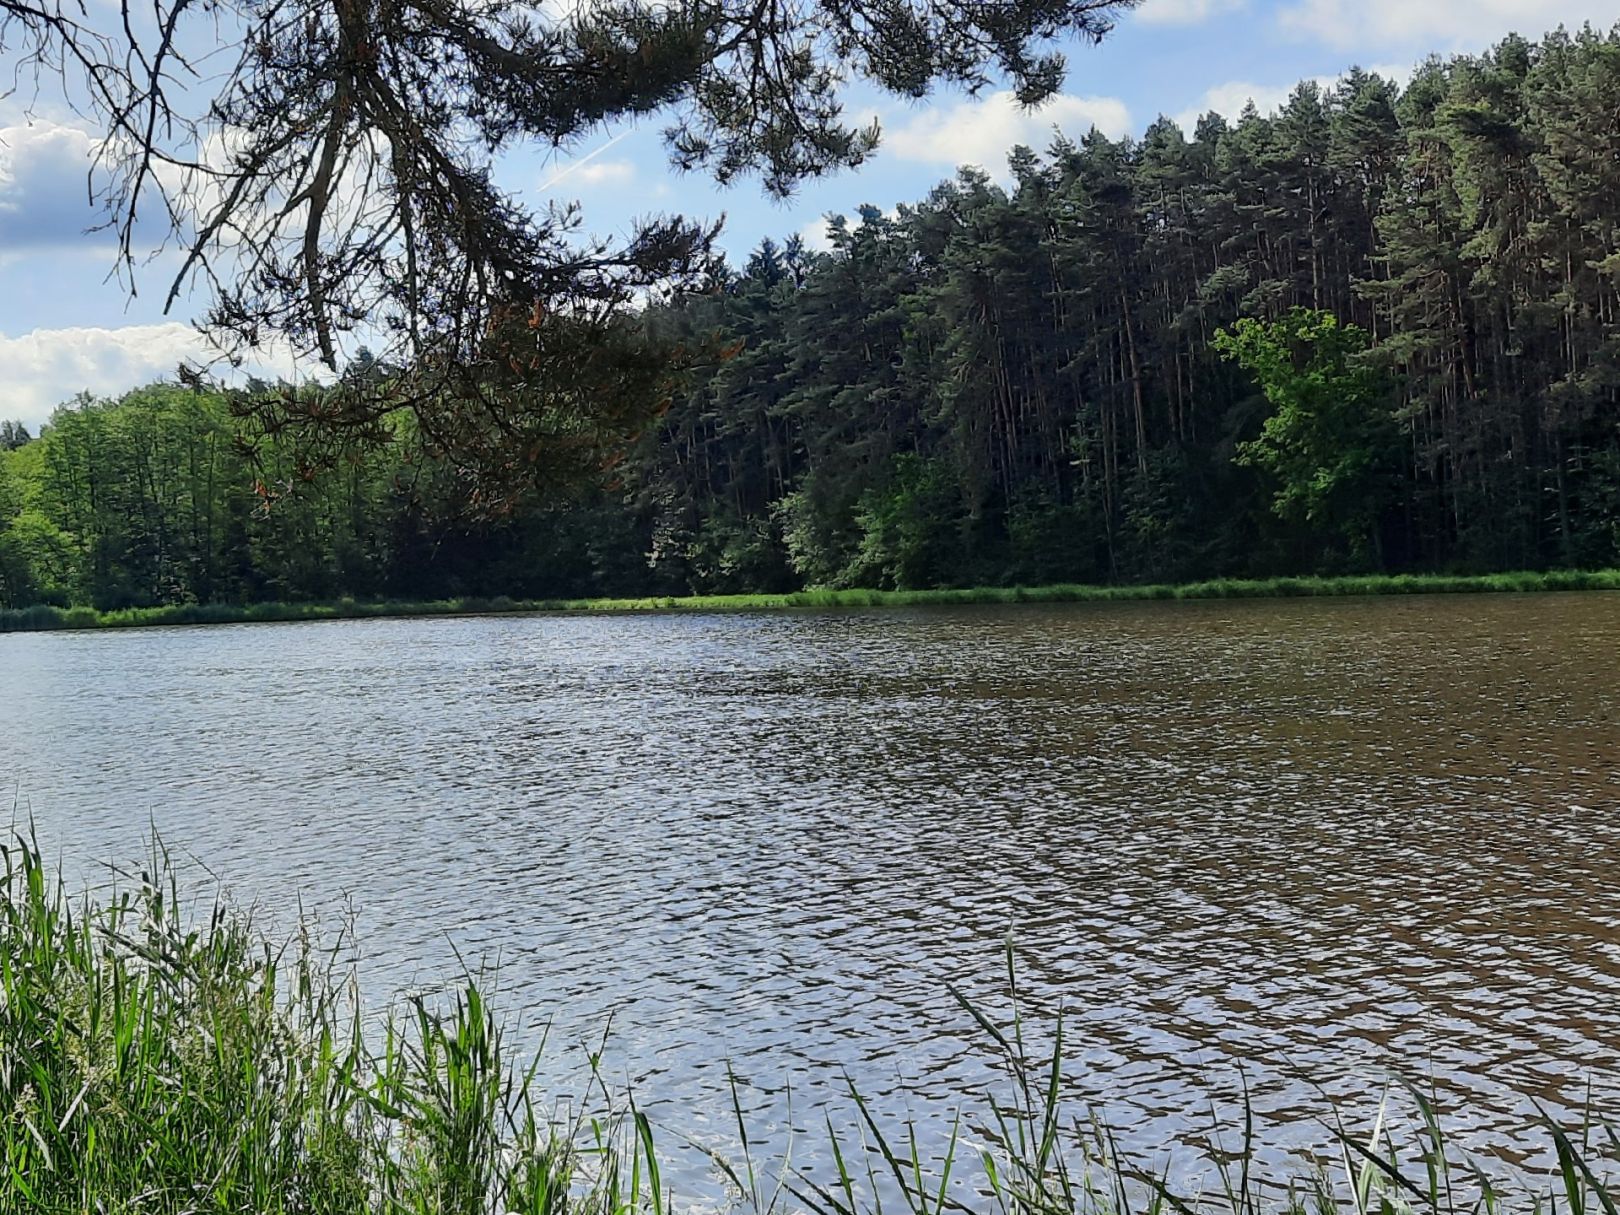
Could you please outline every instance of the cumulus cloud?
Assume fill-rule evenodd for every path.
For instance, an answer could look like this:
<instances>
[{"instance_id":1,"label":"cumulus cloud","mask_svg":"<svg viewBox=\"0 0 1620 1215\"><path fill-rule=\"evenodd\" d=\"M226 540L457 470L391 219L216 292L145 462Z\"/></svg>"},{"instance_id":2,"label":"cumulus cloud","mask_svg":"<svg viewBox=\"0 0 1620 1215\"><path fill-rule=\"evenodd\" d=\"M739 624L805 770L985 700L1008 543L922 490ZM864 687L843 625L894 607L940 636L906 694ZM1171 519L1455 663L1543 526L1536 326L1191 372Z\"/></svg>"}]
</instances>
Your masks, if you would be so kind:
<instances>
[{"instance_id":1,"label":"cumulus cloud","mask_svg":"<svg viewBox=\"0 0 1620 1215\"><path fill-rule=\"evenodd\" d=\"M47 121L0 127L0 248L10 252L82 243L86 231L101 220L88 195L88 176L97 142L87 129Z\"/></svg>"},{"instance_id":2,"label":"cumulus cloud","mask_svg":"<svg viewBox=\"0 0 1620 1215\"><path fill-rule=\"evenodd\" d=\"M1095 126L1111 137L1119 138L1131 132L1131 119L1126 105L1116 98L1060 94L1033 111L1019 105L1012 91L999 91L980 98L931 107L885 133L884 146L889 153L901 159L944 165L975 164L994 174L1004 174L1009 149L1020 143L1042 150L1050 143L1054 127L1077 139Z\"/></svg>"},{"instance_id":3,"label":"cumulus cloud","mask_svg":"<svg viewBox=\"0 0 1620 1215\"><path fill-rule=\"evenodd\" d=\"M1338 49L1398 48L1419 51L1478 50L1512 31L1534 38L1561 24L1574 27L1589 21L1600 28L1610 28L1620 16L1612 0L1296 0L1282 8L1279 21L1285 33L1326 43Z\"/></svg>"},{"instance_id":4,"label":"cumulus cloud","mask_svg":"<svg viewBox=\"0 0 1620 1215\"><path fill-rule=\"evenodd\" d=\"M30 254L106 256L110 268L115 235L102 227L109 216L91 197L92 174L98 172L97 157L106 145L101 134L73 122L41 117L0 126L0 266ZM161 161L152 166L152 178L146 183L131 244L137 257L160 248L171 233L164 196L194 222L209 213L225 198L228 186L217 173L228 169L247 142L245 132L235 127L212 131L193 152L197 162L213 171L203 174ZM362 178L361 156L344 165L331 214L335 226L377 203ZM303 219L297 212L282 216L285 233L301 233ZM234 226L217 233L218 244L229 249L240 235ZM373 163L381 162L383 144L375 136L368 151ZM250 223L252 213L240 218Z\"/></svg>"},{"instance_id":5,"label":"cumulus cloud","mask_svg":"<svg viewBox=\"0 0 1620 1215\"><path fill-rule=\"evenodd\" d=\"M1171 116L1190 137L1200 116L1213 111L1233 122L1251 100L1261 115L1273 113L1286 103L1295 86L1294 84L1264 85L1246 81L1228 81L1206 89L1197 103Z\"/></svg>"},{"instance_id":6,"label":"cumulus cloud","mask_svg":"<svg viewBox=\"0 0 1620 1215\"><path fill-rule=\"evenodd\" d=\"M567 179L578 188L592 188L604 185L620 185L629 183L636 177L636 167L630 160L599 160L582 166Z\"/></svg>"},{"instance_id":7,"label":"cumulus cloud","mask_svg":"<svg viewBox=\"0 0 1620 1215\"><path fill-rule=\"evenodd\" d=\"M813 252L825 253L831 251L833 247L830 232L830 226L827 216L821 216L798 229L798 233L806 248Z\"/></svg>"},{"instance_id":8,"label":"cumulus cloud","mask_svg":"<svg viewBox=\"0 0 1620 1215\"><path fill-rule=\"evenodd\" d=\"M797 234L811 252L830 252L834 247L832 236L832 221L836 213L827 213L799 228ZM843 215L846 225L852 230L860 227L864 221L861 214ZM892 207L882 211L882 215L892 222L900 218L900 207Z\"/></svg>"},{"instance_id":9,"label":"cumulus cloud","mask_svg":"<svg viewBox=\"0 0 1620 1215\"><path fill-rule=\"evenodd\" d=\"M13 338L0 333L0 366L5 369L0 388L0 417L19 420L36 430L56 406L85 390L97 395L114 395L173 374L181 361L203 365L217 358L217 351L192 328L179 322L111 328L86 327L36 330ZM269 378L295 376L301 368L286 355L268 355L258 366L245 369Z\"/></svg>"},{"instance_id":10,"label":"cumulus cloud","mask_svg":"<svg viewBox=\"0 0 1620 1215\"><path fill-rule=\"evenodd\" d=\"M1247 0L1147 0L1135 13L1135 19L1143 23L1161 25L1190 25L1203 23L1218 15L1224 15L1247 7Z\"/></svg>"},{"instance_id":11,"label":"cumulus cloud","mask_svg":"<svg viewBox=\"0 0 1620 1215\"><path fill-rule=\"evenodd\" d=\"M1262 116L1272 114L1284 107L1297 85L1297 81L1284 84L1262 84L1249 81L1227 81L1205 90L1196 103L1170 116L1190 138L1200 117L1212 111L1234 122L1251 100ZM1413 69L1408 64L1391 63L1365 66L1365 70L1402 84L1410 78ZM1334 88L1342 76L1324 75L1312 78L1324 91Z\"/></svg>"}]
</instances>

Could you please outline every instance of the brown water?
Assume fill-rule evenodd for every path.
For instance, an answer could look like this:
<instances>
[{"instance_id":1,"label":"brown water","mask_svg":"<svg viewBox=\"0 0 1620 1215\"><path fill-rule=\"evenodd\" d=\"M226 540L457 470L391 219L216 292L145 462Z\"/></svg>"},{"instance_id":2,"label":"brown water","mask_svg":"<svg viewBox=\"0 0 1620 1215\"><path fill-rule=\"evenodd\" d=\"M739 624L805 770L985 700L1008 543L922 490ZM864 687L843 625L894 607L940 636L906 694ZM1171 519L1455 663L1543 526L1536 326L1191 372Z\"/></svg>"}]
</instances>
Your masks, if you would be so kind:
<instances>
[{"instance_id":1,"label":"brown water","mask_svg":"<svg viewBox=\"0 0 1620 1215\"><path fill-rule=\"evenodd\" d=\"M989 1076L981 1036L946 991L951 983L1004 1013L999 954L1010 931L1034 1022L1064 1007L1067 1080L1143 1151L1198 1137L1244 1073L1274 1143L1321 1142L1319 1085L1370 1115L1390 1071L1435 1083L1469 1143L1512 1159L1535 1099L1561 1109L1620 1098L1620 813L1620 596L1595 594L708 615L377 621L0 637L0 781L75 875L142 852L150 825L274 916L353 903L365 984L376 997L454 978L460 958L498 960L501 1006L553 1021L548 1077L568 1074L612 1014L609 1074L634 1082L657 1122L700 1139L725 1139L728 1059L761 1133L782 1123L789 1084L796 1120L816 1124L848 1072L886 1115L970 1104Z\"/></svg>"}]
</instances>

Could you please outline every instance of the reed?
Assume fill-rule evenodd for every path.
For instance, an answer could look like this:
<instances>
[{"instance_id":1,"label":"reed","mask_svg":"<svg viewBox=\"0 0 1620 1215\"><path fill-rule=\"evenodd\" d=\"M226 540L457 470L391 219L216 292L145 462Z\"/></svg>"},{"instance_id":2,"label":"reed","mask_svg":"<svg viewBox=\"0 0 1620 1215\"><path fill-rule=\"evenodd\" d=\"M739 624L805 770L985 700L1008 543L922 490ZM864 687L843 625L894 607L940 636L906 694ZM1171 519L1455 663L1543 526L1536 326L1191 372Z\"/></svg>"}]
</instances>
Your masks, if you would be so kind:
<instances>
[{"instance_id":1,"label":"reed","mask_svg":"<svg viewBox=\"0 0 1620 1215\"><path fill-rule=\"evenodd\" d=\"M1184 584L1118 585L1063 584L1032 587L986 587L891 591L863 589L814 589L788 593L637 598L520 600L504 597L413 602L340 600L326 603L192 604L102 611L88 607L35 606L0 611L0 633L241 623L525 613L585 613L712 612L1033 603L1053 603L1485 593L1515 593L1620 590L1620 570L1526 571L1479 575L1422 574L1285 577L1253 580L1223 579Z\"/></svg>"},{"instance_id":2,"label":"reed","mask_svg":"<svg viewBox=\"0 0 1620 1215\"><path fill-rule=\"evenodd\" d=\"M229 904L185 905L161 846L121 892L99 902L70 899L27 839L5 846L0 953L0 1211L168 1215L231 1211L251 1215L660 1215L687 1207L663 1179L651 1121L595 1075L576 1101L547 1105L537 1090L534 1065L515 1064L502 1027L473 981L442 1005L412 998L372 1030L336 947L306 929L277 945ZM1061 1075L1062 1025L1044 1054L1026 1042L1010 946L1006 975L1014 1013L1003 1025L962 999L999 1067L1000 1091L974 1103L991 1113L969 1138L957 1116L940 1111L936 1153L925 1152L914 1125L887 1127L851 1085L855 1135L826 1130L832 1164L813 1172L757 1158L738 1101L736 1149L714 1155L738 1209L758 1215L949 1215L1330 1215L1617 1215L1601 1158L1620 1149L1614 1133L1595 1124L1575 1132L1544 1122L1553 1172L1508 1191L1448 1139L1434 1104L1419 1088L1396 1091L1417 1132L1402 1144L1385 1097L1369 1132L1330 1119L1323 1140L1333 1149L1278 1177L1261 1169L1254 1120L1245 1107L1233 1143L1214 1138L1198 1184L1184 1187L1126 1157L1105 1126L1071 1107Z\"/></svg>"},{"instance_id":3,"label":"reed","mask_svg":"<svg viewBox=\"0 0 1620 1215\"><path fill-rule=\"evenodd\" d=\"M159 848L126 891L102 905L69 900L32 845L20 839L4 849L4 892L0 915L0 1211L142 1213L251 1212L559 1215L570 1208L606 1212L652 1207L645 1144L623 1114L609 1110L588 1127L540 1111L524 1075L510 1066L500 1027L473 983L443 1009L412 1000L372 1039L364 1034L353 989L307 933L276 947L255 929L252 918L218 902L203 915L184 914L171 869Z\"/></svg>"}]
</instances>

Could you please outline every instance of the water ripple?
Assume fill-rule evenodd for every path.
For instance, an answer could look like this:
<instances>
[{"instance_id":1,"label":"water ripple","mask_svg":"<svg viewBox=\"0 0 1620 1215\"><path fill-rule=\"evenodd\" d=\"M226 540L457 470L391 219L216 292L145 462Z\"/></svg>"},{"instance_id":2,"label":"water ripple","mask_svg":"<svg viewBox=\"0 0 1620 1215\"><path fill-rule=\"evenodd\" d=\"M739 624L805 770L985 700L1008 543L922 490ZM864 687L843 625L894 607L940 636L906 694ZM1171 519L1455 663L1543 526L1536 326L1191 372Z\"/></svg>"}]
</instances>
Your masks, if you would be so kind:
<instances>
[{"instance_id":1,"label":"water ripple","mask_svg":"<svg viewBox=\"0 0 1620 1215\"><path fill-rule=\"evenodd\" d=\"M457 957L498 961L502 1005L551 1022L561 1076L612 1019L610 1062L695 1138L725 1137L728 1061L763 1131L819 1104L840 1101L846 1070L885 1112L958 1104L987 1084L986 1055L948 985L1005 1012L997 951L1009 931L1021 950L1024 997L1034 1018L1066 1010L1066 1075L1138 1147L1199 1140L1241 1061L1258 1109L1285 1145L1318 1136L1315 1089L1366 1101L1391 1066L1434 1081L1474 1142L1513 1159L1531 1099L1565 1109L1620 1096L1620 903L1610 879L1620 821L1620 600L1577 596L681 616L383 621L0 637L0 775L74 874L141 854L149 825L274 917L354 905L364 982L379 995L453 979Z\"/></svg>"}]
</instances>

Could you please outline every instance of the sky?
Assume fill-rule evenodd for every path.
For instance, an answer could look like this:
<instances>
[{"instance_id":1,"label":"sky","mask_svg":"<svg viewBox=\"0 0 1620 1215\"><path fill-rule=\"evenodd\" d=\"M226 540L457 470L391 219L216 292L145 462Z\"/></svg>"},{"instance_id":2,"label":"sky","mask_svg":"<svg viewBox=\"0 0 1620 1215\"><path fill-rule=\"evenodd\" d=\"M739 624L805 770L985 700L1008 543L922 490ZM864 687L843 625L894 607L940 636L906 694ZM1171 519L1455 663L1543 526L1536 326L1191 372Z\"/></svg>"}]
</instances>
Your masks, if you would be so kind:
<instances>
[{"instance_id":1,"label":"sky","mask_svg":"<svg viewBox=\"0 0 1620 1215\"><path fill-rule=\"evenodd\" d=\"M962 163L1005 177L1007 151L1019 142L1043 149L1056 128L1077 139L1094 125L1113 137L1140 133L1162 113L1190 128L1200 113L1212 109L1234 116L1250 98L1263 112L1281 103L1300 79L1331 80L1353 65L1402 78L1428 53L1480 52L1512 31L1533 38L1560 24L1609 26L1620 20L1620 0L1145 0L1102 44L1071 47L1064 91L1038 111L1021 111L1004 92L973 98L945 91L920 102L905 102L858 89L848 99L851 114L877 116L884 138L876 157L862 168L808 184L788 201L772 201L747 179L722 190L700 175L678 174L667 166L656 121L609 129L565 155L523 148L504 157L497 169L501 185L527 200L578 200L590 231L627 233L636 219L662 213L725 221L722 244L737 261L763 237L800 233L814 246L823 239L825 215L918 200ZM111 276L114 256L104 235L86 231L97 222L85 188L95 135L65 114L24 115L15 102L0 101L0 418L19 419L35 431L55 406L82 391L111 395L171 374L181 361L206 360L208 349L191 324L206 301L184 298L165 316L168 259L160 257L137 278L134 296ZM282 354L259 369L268 374L308 374L314 366Z\"/></svg>"}]
</instances>

